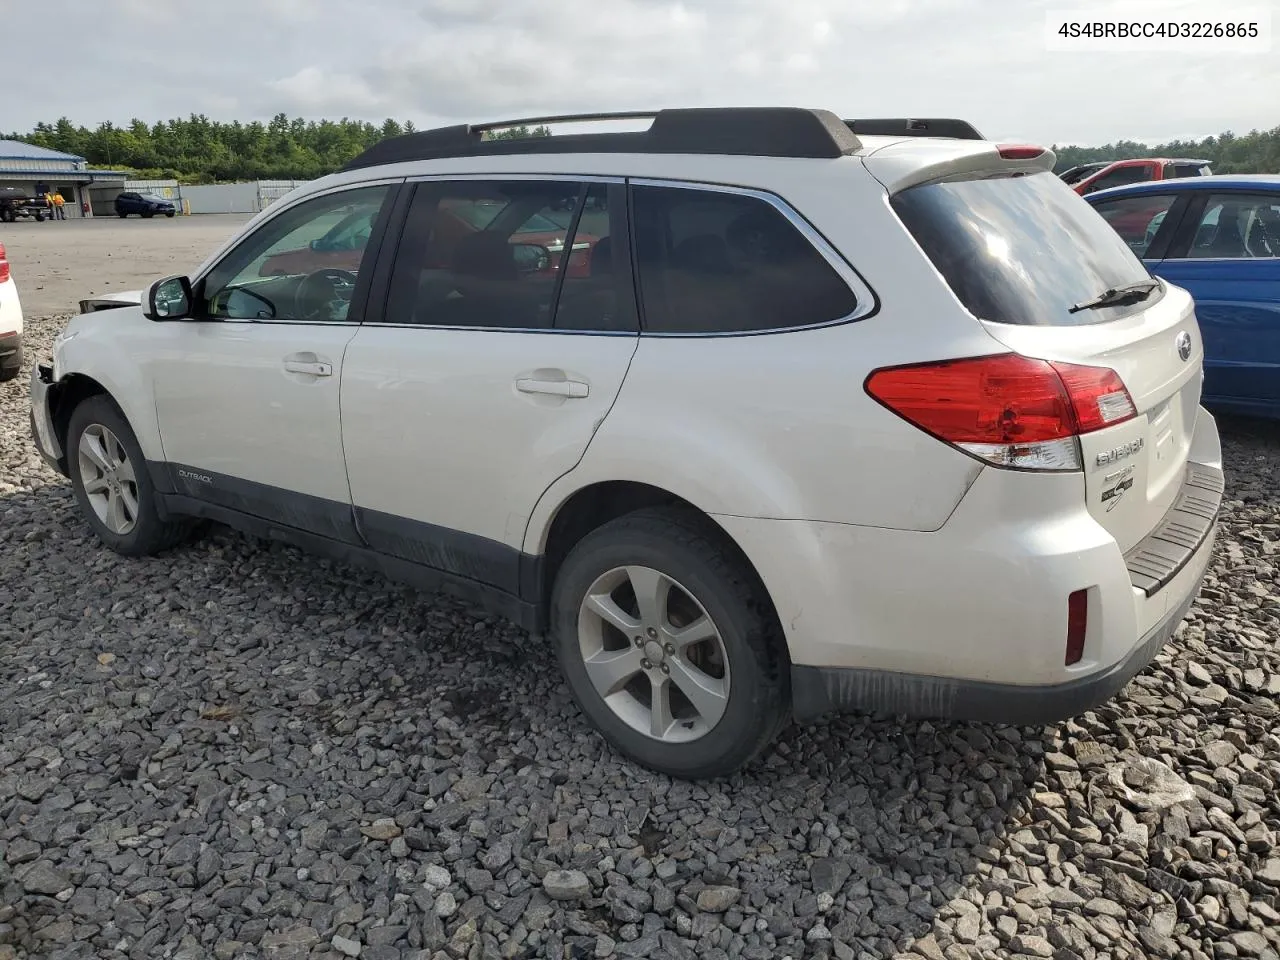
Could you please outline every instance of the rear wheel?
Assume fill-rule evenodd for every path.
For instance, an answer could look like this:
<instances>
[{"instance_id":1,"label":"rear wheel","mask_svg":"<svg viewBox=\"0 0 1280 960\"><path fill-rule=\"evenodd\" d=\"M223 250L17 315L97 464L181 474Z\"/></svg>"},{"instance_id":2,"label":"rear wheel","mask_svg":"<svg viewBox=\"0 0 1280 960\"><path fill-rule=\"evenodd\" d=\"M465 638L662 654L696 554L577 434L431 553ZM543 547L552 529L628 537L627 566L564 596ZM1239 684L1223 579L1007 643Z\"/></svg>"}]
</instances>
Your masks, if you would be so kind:
<instances>
[{"instance_id":1,"label":"rear wheel","mask_svg":"<svg viewBox=\"0 0 1280 960\"><path fill-rule=\"evenodd\" d=\"M186 523L163 520L159 514L157 496L142 452L133 432L124 416L109 398L99 394L83 401L72 413L67 436L67 458L72 487L82 513L97 537L108 547L122 555L141 556L157 553L176 545L184 539L190 528Z\"/></svg>"},{"instance_id":2,"label":"rear wheel","mask_svg":"<svg viewBox=\"0 0 1280 960\"><path fill-rule=\"evenodd\" d=\"M128 217L128 213L124 211L117 211L119 218L124 219Z\"/></svg>"},{"instance_id":3,"label":"rear wheel","mask_svg":"<svg viewBox=\"0 0 1280 960\"><path fill-rule=\"evenodd\" d=\"M753 760L775 737L787 715L787 682L781 639L770 604L749 569L732 557L698 519L671 509L637 511L600 527L576 545L559 570L552 595L552 628L558 654L570 688L582 709L615 748L645 766L678 777L694 778L726 776Z\"/></svg>"}]
</instances>

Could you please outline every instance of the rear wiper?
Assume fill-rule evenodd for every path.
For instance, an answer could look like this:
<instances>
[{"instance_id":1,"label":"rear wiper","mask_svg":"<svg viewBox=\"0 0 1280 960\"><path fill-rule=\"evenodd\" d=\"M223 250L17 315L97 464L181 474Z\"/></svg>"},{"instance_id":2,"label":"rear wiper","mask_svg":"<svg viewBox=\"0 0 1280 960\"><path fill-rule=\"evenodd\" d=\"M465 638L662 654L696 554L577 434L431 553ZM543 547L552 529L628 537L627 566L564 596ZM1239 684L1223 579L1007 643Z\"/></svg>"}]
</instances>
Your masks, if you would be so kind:
<instances>
[{"instance_id":1,"label":"rear wiper","mask_svg":"<svg viewBox=\"0 0 1280 960\"><path fill-rule=\"evenodd\" d=\"M1087 309L1093 309L1139 302L1148 298L1154 290L1159 287L1159 280L1149 280L1107 289L1096 297L1075 304L1068 311L1073 314Z\"/></svg>"}]
</instances>

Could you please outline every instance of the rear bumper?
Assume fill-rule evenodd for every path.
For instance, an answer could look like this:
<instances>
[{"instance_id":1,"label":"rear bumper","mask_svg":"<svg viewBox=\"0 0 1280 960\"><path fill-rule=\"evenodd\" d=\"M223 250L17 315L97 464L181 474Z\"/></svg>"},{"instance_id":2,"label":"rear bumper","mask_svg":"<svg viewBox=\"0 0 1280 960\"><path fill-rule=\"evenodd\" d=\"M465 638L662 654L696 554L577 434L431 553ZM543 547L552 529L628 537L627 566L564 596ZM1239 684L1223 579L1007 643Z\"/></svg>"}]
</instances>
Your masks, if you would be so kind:
<instances>
[{"instance_id":1,"label":"rear bumper","mask_svg":"<svg viewBox=\"0 0 1280 960\"><path fill-rule=\"evenodd\" d=\"M885 671L794 666L790 675L795 716L802 720L834 712L854 710L954 720L1032 725L1051 723L1075 717L1109 700L1149 664L1185 617L1198 594L1212 554L1217 529L1215 522L1179 577L1178 601L1123 659L1095 673L1058 684L1023 685L912 675Z\"/></svg>"},{"instance_id":2,"label":"rear bumper","mask_svg":"<svg viewBox=\"0 0 1280 960\"><path fill-rule=\"evenodd\" d=\"M23 348L23 339L21 333L13 333L9 334L0 334L0 383L15 379L19 374L24 357Z\"/></svg>"},{"instance_id":3,"label":"rear bumper","mask_svg":"<svg viewBox=\"0 0 1280 960\"><path fill-rule=\"evenodd\" d=\"M1200 410L1182 487L1163 520L1126 554L1089 511L1080 474L1033 475L986 469L974 482L948 521L935 532L919 532L830 523L715 516L753 563L777 611L792 664L792 711L800 722L831 711L858 709L943 718L1036 723L1071 716L1110 697L1147 663L1180 622L1200 588L1212 552L1223 489L1220 443L1213 417ZM1069 595L1081 591L1087 596L1087 625L1080 659L1066 664Z\"/></svg>"}]
</instances>

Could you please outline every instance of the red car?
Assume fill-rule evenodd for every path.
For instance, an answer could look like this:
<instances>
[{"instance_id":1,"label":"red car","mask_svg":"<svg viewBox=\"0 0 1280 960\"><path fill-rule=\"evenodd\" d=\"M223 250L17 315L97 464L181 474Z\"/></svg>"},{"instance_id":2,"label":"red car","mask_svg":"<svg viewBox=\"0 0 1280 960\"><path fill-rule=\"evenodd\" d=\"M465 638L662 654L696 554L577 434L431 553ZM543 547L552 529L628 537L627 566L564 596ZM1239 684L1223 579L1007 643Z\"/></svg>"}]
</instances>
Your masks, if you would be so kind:
<instances>
[{"instance_id":1,"label":"red car","mask_svg":"<svg viewBox=\"0 0 1280 960\"><path fill-rule=\"evenodd\" d=\"M373 210L366 209L351 213L306 247L274 254L266 259L259 270L259 276L279 276L307 274L324 269L356 270L361 260L362 252L371 234ZM492 211L484 201L459 201L440 208L431 246L438 251L453 251L460 236L482 231L502 205L495 203ZM542 214L534 213L508 239L513 246L544 248L548 255L545 261L533 263L526 273L554 275L562 259L567 228ZM590 275L590 255L599 237L579 230L569 258L567 277L585 277ZM438 269L449 269L449 262L427 264Z\"/></svg>"},{"instance_id":2,"label":"red car","mask_svg":"<svg viewBox=\"0 0 1280 960\"><path fill-rule=\"evenodd\" d=\"M1205 175L1211 174L1211 161L1185 158L1141 158L1117 161L1107 165L1072 184L1077 193L1083 195L1109 188L1133 183Z\"/></svg>"}]
</instances>

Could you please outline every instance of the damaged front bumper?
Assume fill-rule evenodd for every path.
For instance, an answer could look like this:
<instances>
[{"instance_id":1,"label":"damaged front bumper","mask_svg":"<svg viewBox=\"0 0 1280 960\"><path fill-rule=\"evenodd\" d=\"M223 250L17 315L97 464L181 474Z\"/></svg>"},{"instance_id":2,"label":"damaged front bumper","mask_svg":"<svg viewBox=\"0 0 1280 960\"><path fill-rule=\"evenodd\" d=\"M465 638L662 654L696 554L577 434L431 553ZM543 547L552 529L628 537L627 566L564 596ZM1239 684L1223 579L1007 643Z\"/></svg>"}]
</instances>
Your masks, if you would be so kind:
<instances>
[{"instance_id":1,"label":"damaged front bumper","mask_svg":"<svg viewBox=\"0 0 1280 960\"><path fill-rule=\"evenodd\" d=\"M67 474L64 453L58 440L53 417L53 404L57 388L54 382L52 366L45 364L33 364L30 390L31 404L30 417L32 437L38 452L48 465L63 475Z\"/></svg>"}]
</instances>

